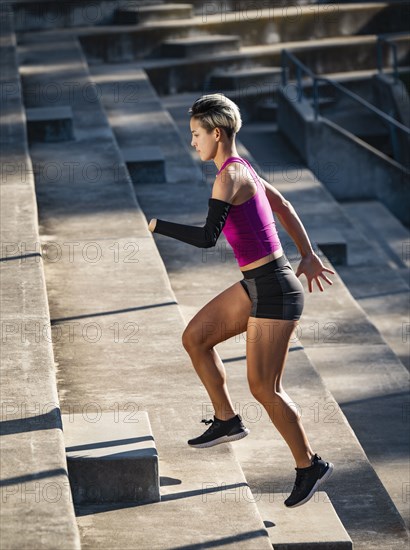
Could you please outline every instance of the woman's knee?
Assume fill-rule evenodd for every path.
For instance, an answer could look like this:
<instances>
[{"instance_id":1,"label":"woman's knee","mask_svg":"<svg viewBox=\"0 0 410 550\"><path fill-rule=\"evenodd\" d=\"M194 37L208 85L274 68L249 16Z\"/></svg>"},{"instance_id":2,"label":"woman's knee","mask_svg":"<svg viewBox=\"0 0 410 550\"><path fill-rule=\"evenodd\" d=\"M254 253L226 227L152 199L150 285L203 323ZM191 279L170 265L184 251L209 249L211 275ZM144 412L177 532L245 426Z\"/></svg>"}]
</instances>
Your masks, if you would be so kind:
<instances>
[{"instance_id":1,"label":"woman's knee","mask_svg":"<svg viewBox=\"0 0 410 550\"><path fill-rule=\"evenodd\" d=\"M197 349L204 346L206 342L205 336L203 332L202 327L195 323L189 323L182 335L182 343L186 351L189 352Z\"/></svg>"},{"instance_id":2,"label":"woman's knee","mask_svg":"<svg viewBox=\"0 0 410 550\"><path fill-rule=\"evenodd\" d=\"M270 401L274 402L280 399L279 393L275 389L275 385L273 384L267 383L267 381L260 379L248 379L249 388L254 398L261 403L265 402Z\"/></svg>"}]
</instances>

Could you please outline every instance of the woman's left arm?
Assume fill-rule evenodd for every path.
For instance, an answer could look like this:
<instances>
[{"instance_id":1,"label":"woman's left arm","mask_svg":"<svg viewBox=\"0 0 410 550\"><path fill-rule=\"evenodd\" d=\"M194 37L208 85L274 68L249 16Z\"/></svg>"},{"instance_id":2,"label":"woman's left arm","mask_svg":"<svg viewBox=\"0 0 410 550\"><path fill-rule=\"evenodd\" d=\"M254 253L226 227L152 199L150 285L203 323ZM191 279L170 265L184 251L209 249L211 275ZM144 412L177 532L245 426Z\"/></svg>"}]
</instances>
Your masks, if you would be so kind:
<instances>
[{"instance_id":1,"label":"woman's left arm","mask_svg":"<svg viewBox=\"0 0 410 550\"><path fill-rule=\"evenodd\" d=\"M326 276L325 272L336 274L333 270L325 267L319 257L315 254L304 226L291 203L285 199L278 190L274 188L271 184L260 178L265 187L268 200L272 209L278 218L281 224L289 235L294 241L302 257L296 272L298 278L302 273L307 277L309 293L313 291L313 281L314 279L320 291L324 291L321 279L332 285L332 281Z\"/></svg>"}]
</instances>

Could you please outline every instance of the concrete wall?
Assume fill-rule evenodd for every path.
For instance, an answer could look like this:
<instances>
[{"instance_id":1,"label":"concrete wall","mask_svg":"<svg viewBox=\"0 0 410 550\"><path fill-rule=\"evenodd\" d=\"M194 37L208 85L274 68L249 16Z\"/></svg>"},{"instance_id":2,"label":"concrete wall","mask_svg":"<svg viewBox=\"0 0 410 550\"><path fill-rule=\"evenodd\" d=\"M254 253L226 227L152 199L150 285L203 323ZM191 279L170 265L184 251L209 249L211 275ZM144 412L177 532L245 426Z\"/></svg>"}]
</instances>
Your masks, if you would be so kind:
<instances>
[{"instance_id":1,"label":"concrete wall","mask_svg":"<svg viewBox=\"0 0 410 550\"><path fill-rule=\"evenodd\" d=\"M374 89L375 104L389 114L408 127L410 123L410 99L405 86L401 80L394 82L394 77L383 74L379 74L372 77L372 82ZM410 166L410 137L402 132L397 132L398 143L399 147L399 155L400 162L409 168Z\"/></svg>"},{"instance_id":2,"label":"concrete wall","mask_svg":"<svg viewBox=\"0 0 410 550\"><path fill-rule=\"evenodd\" d=\"M289 100L289 94L278 91L278 125L302 156L308 166L338 200L350 200L379 199L404 225L410 225L408 210L410 172L396 162L329 120L319 117L318 121L314 120L313 111L307 101L298 102Z\"/></svg>"},{"instance_id":3,"label":"concrete wall","mask_svg":"<svg viewBox=\"0 0 410 550\"><path fill-rule=\"evenodd\" d=\"M410 99L404 83L399 79L396 83L391 75L378 74L373 76L372 83L374 90L375 103L379 108L384 107L385 110L397 118L402 124L409 125L410 121Z\"/></svg>"}]
</instances>

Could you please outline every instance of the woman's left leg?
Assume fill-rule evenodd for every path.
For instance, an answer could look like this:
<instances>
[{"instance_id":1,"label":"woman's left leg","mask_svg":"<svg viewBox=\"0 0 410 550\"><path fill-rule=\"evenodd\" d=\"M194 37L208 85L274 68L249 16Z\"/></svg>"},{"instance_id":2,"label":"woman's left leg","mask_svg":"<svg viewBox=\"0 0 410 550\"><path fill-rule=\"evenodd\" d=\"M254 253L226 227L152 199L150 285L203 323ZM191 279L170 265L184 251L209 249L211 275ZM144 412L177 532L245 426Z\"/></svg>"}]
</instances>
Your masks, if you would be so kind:
<instances>
[{"instance_id":1,"label":"woman's left leg","mask_svg":"<svg viewBox=\"0 0 410 550\"><path fill-rule=\"evenodd\" d=\"M264 407L275 426L287 443L293 455L298 468L304 468L310 466L314 454L308 440L301 422L297 406L283 389L282 382L282 377L288 352L289 341L298 321L292 321L273 319L249 317L247 328L246 350L247 358L247 371L249 386L252 394Z\"/></svg>"}]
</instances>

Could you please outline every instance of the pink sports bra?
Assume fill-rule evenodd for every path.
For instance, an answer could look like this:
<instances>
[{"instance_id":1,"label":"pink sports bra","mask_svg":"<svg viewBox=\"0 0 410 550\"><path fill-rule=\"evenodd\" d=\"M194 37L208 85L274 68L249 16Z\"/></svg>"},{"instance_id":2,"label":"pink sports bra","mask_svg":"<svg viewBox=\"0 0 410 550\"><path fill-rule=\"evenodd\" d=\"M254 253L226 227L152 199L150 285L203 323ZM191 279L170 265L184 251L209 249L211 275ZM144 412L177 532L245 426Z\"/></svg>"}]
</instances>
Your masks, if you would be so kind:
<instances>
[{"instance_id":1,"label":"pink sports bra","mask_svg":"<svg viewBox=\"0 0 410 550\"><path fill-rule=\"evenodd\" d=\"M239 157L230 157L223 164L218 173L222 172L228 165L235 162L246 166L251 172L257 187L257 192L248 200L241 204L231 206L226 222L222 230L236 257L239 267L249 264L280 249L281 247L272 210L267 197L265 188L249 162Z\"/></svg>"}]
</instances>

